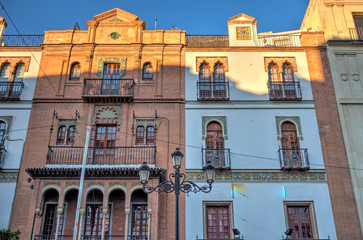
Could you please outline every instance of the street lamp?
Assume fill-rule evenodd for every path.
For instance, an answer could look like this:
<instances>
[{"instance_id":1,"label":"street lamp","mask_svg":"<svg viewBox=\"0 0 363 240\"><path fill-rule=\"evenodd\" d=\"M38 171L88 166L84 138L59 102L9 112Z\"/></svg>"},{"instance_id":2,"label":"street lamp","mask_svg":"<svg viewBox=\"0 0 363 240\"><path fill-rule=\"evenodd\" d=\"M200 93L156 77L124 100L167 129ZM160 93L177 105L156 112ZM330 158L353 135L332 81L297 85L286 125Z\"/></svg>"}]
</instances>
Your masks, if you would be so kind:
<instances>
[{"instance_id":1,"label":"street lamp","mask_svg":"<svg viewBox=\"0 0 363 240\"><path fill-rule=\"evenodd\" d=\"M179 240L179 199L180 191L186 193L187 195L191 192L195 193L200 192L209 193L212 188L212 184L214 181L215 173L215 169L213 165L209 162L203 167L205 174L206 180L208 184L200 187L192 181L185 180L185 174L180 172L179 170L181 167L182 160L184 155L177 147L176 150L171 154L173 161L174 173L170 173L169 180L164 181L160 183L155 187L147 186L150 174L150 167L145 163L142 164L139 169L140 182L143 186L143 190L147 193L156 192L164 192L169 193L174 192L176 197L175 198L175 236L175 240ZM173 183L172 178L175 178L174 182Z\"/></svg>"}]
</instances>

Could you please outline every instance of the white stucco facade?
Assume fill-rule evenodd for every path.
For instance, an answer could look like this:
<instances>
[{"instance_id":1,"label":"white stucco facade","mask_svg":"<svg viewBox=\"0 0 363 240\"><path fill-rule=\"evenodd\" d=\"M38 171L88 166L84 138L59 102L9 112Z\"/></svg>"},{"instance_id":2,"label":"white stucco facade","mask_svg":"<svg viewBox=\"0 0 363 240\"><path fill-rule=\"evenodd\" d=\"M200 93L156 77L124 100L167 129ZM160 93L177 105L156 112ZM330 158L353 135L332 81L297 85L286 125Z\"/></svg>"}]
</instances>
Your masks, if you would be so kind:
<instances>
[{"instance_id":1,"label":"white stucco facade","mask_svg":"<svg viewBox=\"0 0 363 240\"><path fill-rule=\"evenodd\" d=\"M29 63L29 65L24 72L23 82L24 86L21 93L20 100L10 101L5 100L0 102L0 121L4 121L6 124L4 147L6 151L5 158L1 169L0 170L0 192L5 194L1 194L0 199L0 229L7 229L9 225L16 186L18 172L20 167L24 143L26 136L30 114L32 104L32 100L36 83L41 55L41 51L28 50L25 46L23 51L16 50L11 52L10 48L0 47L0 60L9 59L15 62L21 59L26 59Z\"/></svg>"},{"instance_id":2,"label":"white stucco facade","mask_svg":"<svg viewBox=\"0 0 363 240\"><path fill-rule=\"evenodd\" d=\"M186 239L208 239L206 206L228 206L230 229L237 227L246 240L280 239L288 227L287 206L309 206L313 234L315 239L336 239L335 229L322 152L311 87L307 60L303 48L286 48L252 47L249 43L245 46L216 48L205 49L201 48L187 48L186 53L185 91L186 99L185 112L186 146L185 155L187 178L204 186L202 171L203 163L203 153L202 148L206 148L206 129L209 120L219 122L223 127L224 147L230 151L230 168L216 171L216 180L210 193L191 193L186 199ZM269 75L266 66L271 59L283 59L288 58L296 64L294 71L294 79L300 83L302 99L295 101L270 101L268 86ZM199 65L203 59L211 60L211 70L219 57L225 66L225 79L229 82L230 100L218 101L202 101L198 96ZM296 125L300 148L307 149L310 170L281 170L278 150L281 146L281 123L287 119ZM234 237L231 231L230 238Z\"/></svg>"}]
</instances>

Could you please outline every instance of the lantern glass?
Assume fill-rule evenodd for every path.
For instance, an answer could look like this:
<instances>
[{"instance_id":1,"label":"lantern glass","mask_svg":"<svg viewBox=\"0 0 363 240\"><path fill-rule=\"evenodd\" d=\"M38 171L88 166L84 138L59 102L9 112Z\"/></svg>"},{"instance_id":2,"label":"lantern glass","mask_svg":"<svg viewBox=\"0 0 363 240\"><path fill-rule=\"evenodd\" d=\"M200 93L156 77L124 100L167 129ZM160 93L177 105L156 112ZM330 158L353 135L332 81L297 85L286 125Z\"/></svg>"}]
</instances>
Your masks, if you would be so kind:
<instances>
[{"instance_id":1,"label":"lantern glass","mask_svg":"<svg viewBox=\"0 0 363 240\"><path fill-rule=\"evenodd\" d=\"M171 154L172 156L173 161L173 165L175 169L179 169L181 167L182 161L184 155L183 154L179 149L180 148L176 148L176 150Z\"/></svg>"},{"instance_id":2,"label":"lantern glass","mask_svg":"<svg viewBox=\"0 0 363 240\"><path fill-rule=\"evenodd\" d=\"M145 163L143 163L140 167L139 169L140 183L144 185L146 185L148 182L150 174L150 167Z\"/></svg>"},{"instance_id":3,"label":"lantern glass","mask_svg":"<svg viewBox=\"0 0 363 240\"><path fill-rule=\"evenodd\" d=\"M215 176L215 167L210 162L206 164L203 168L203 169L205 172L205 176L207 183L212 184L214 182Z\"/></svg>"}]
</instances>

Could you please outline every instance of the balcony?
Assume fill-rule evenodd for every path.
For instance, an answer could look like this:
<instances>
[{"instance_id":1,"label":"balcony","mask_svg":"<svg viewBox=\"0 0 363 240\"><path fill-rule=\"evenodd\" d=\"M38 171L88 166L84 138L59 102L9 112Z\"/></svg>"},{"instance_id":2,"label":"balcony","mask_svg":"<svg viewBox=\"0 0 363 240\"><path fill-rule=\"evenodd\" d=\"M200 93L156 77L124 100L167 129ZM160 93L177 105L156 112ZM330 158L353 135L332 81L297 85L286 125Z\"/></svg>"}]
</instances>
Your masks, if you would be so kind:
<instances>
[{"instance_id":1,"label":"balcony","mask_svg":"<svg viewBox=\"0 0 363 240\"><path fill-rule=\"evenodd\" d=\"M16 47L28 47L39 46L43 43L44 37L44 35L4 35L1 44L1 46Z\"/></svg>"},{"instance_id":2,"label":"balcony","mask_svg":"<svg viewBox=\"0 0 363 240\"><path fill-rule=\"evenodd\" d=\"M0 146L0 169L2 169L4 164L7 151L6 150L4 146Z\"/></svg>"},{"instance_id":3,"label":"balcony","mask_svg":"<svg viewBox=\"0 0 363 240\"><path fill-rule=\"evenodd\" d=\"M230 155L230 149L210 149L202 148L202 156L203 166L204 166L209 162L211 162L213 164L216 169L229 169L231 168Z\"/></svg>"},{"instance_id":4,"label":"balcony","mask_svg":"<svg viewBox=\"0 0 363 240\"><path fill-rule=\"evenodd\" d=\"M229 85L229 81L221 82L204 82L198 81L197 84L197 99L200 101L228 101L230 97Z\"/></svg>"},{"instance_id":5,"label":"balcony","mask_svg":"<svg viewBox=\"0 0 363 240\"><path fill-rule=\"evenodd\" d=\"M89 147L87 154L87 160L86 164L89 165L137 165L141 164L145 162L148 164L155 164L156 146L133 146L131 147ZM83 160L84 147L70 146L49 146L47 156L47 165L81 165Z\"/></svg>"},{"instance_id":6,"label":"balcony","mask_svg":"<svg viewBox=\"0 0 363 240\"><path fill-rule=\"evenodd\" d=\"M23 82L0 82L0 100L7 101L15 101L20 100L20 98L24 84Z\"/></svg>"},{"instance_id":7,"label":"balcony","mask_svg":"<svg viewBox=\"0 0 363 240\"><path fill-rule=\"evenodd\" d=\"M256 41L257 46L266 47L301 47L300 35L267 35L261 34L257 36L257 43Z\"/></svg>"},{"instance_id":8,"label":"balcony","mask_svg":"<svg viewBox=\"0 0 363 240\"><path fill-rule=\"evenodd\" d=\"M269 95L269 99L272 101L300 101L302 98L300 83L295 81L296 82L273 82L269 81L268 83Z\"/></svg>"},{"instance_id":9,"label":"balcony","mask_svg":"<svg viewBox=\"0 0 363 240\"><path fill-rule=\"evenodd\" d=\"M351 40L363 40L363 28L351 28L349 29Z\"/></svg>"},{"instance_id":10,"label":"balcony","mask_svg":"<svg viewBox=\"0 0 363 240\"><path fill-rule=\"evenodd\" d=\"M285 149L279 148L279 150L278 150L281 168L283 170L308 170L310 167L308 156L308 152L307 149Z\"/></svg>"},{"instance_id":11,"label":"balcony","mask_svg":"<svg viewBox=\"0 0 363 240\"><path fill-rule=\"evenodd\" d=\"M34 239L35 240L55 240L55 235L36 235ZM124 235L105 235L105 240L125 240ZM81 240L101 240L101 236L81 236ZM58 235L58 236L57 240L73 240L73 235ZM130 236L128 240L133 240ZM143 239L139 238L141 239L139 240L145 240ZM137 240L139 239L134 239Z\"/></svg>"},{"instance_id":12,"label":"balcony","mask_svg":"<svg viewBox=\"0 0 363 240\"><path fill-rule=\"evenodd\" d=\"M84 101L89 103L106 102L124 102L128 101L129 102L133 100L134 80L132 79L85 79L83 88L82 97Z\"/></svg>"}]
</instances>

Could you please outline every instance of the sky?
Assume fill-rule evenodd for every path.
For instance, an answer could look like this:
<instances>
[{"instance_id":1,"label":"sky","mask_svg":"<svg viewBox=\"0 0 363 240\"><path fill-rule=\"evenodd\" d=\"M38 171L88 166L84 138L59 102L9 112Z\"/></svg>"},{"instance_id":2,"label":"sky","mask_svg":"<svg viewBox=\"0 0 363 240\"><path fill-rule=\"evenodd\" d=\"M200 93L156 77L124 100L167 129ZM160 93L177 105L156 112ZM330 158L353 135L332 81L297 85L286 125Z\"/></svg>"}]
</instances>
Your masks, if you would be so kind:
<instances>
[{"instance_id":1,"label":"sky","mask_svg":"<svg viewBox=\"0 0 363 240\"><path fill-rule=\"evenodd\" d=\"M186 30L188 34L228 34L227 23L229 18L241 13L254 17L257 21L257 28L258 32L264 32L268 31L279 32L299 29L307 7L309 0L219 0L210 0L206 1L198 0L186 0L182 1L162 0L101 0L97 1L93 0L65 0L61 1L53 0L0 0L21 34L43 34L44 31L53 30L66 30L73 29L75 23L78 22L81 30L87 30L86 21L93 20L94 16L104 12L115 8L119 8L136 15L142 20L146 22L146 29L151 30L155 29L155 18L157 18L157 29L171 30L172 25L182 30ZM5 34L17 34L13 26L6 15L3 9L0 8L0 16L4 17L8 24Z\"/></svg>"}]
</instances>

